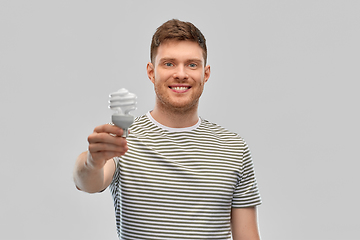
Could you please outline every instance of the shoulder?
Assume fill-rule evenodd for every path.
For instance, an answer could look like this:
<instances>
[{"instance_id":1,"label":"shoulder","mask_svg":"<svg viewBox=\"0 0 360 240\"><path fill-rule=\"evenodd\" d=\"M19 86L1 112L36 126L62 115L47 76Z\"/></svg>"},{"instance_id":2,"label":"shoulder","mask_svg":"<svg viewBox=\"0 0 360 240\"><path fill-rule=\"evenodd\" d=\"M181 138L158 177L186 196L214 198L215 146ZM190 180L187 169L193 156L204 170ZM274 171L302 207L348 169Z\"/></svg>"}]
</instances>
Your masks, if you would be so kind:
<instances>
[{"instance_id":1,"label":"shoulder","mask_svg":"<svg viewBox=\"0 0 360 240\"><path fill-rule=\"evenodd\" d=\"M231 140L236 141L240 143L245 143L244 139L237 133L230 131L224 127L218 124L212 122L208 120L201 118L202 122L203 123L199 126L205 131L208 131L214 134L221 139L226 140Z\"/></svg>"},{"instance_id":2,"label":"shoulder","mask_svg":"<svg viewBox=\"0 0 360 240\"><path fill-rule=\"evenodd\" d=\"M149 120L147 116L146 115L146 114L143 115L135 117L134 123L131 125L134 126L145 124L150 121L147 120Z\"/></svg>"},{"instance_id":3,"label":"shoulder","mask_svg":"<svg viewBox=\"0 0 360 240\"><path fill-rule=\"evenodd\" d=\"M141 131L145 129L153 128L154 126L147 116L146 115L142 115L135 118L134 122L130 127L130 131L134 131L136 132Z\"/></svg>"}]
</instances>

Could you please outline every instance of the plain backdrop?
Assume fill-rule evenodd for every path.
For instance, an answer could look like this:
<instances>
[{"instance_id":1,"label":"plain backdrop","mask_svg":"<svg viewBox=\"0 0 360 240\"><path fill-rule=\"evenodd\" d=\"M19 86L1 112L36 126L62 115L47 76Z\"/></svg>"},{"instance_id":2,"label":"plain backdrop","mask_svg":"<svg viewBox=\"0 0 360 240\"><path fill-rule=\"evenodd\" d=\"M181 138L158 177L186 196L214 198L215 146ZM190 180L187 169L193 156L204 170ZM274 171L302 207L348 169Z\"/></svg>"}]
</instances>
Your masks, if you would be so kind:
<instances>
[{"instance_id":1,"label":"plain backdrop","mask_svg":"<svg viewBox=\"0 0 360 240\"><path fill-rule=\"evenodd\" d=\"M360 0L242 1L114 1L73 0L51 1L0 0L0 112L1 116L0 165L0 239L69 240L117 239L112 197L108 190L101 194L89 194L77 191L73 184L72 173L76 157L87 148L87 137L96 126L110 121L112 111L108 109L108 94L124 87L138 95L138 109L132 113L138 117L152 109L155 98L152 85L146 74L151 37L159 25L172 18L193 22L206 36L208 48L208 59L212 72L200 102L200 115L233 131L245 138L251 149L263 203L259 208L259 218L262 240L360 240L359 207L359 129L360 31Z\"/></svg>"}]
</instances>

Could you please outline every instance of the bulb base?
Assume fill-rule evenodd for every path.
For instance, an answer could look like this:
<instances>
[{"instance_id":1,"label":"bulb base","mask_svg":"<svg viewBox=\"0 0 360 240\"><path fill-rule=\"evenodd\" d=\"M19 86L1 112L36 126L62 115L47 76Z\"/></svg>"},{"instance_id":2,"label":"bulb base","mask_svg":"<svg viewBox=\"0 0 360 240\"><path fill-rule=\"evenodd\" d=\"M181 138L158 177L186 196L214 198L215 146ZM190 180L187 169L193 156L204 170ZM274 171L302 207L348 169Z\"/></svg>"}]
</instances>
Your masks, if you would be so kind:
<instances>
[{"instance_id":1,"label":"bulb base","mask_svg":"<svg viewBox=\"0 0 360 240\"><path fill-rule=\"evenodd\" d=\"M126 115L114 114L112 116L112 122L117 126L123 129L124 131L123 137L127 137L128 135L128 129L134 121L134 116L130 115Z\"/></svg>"}]
</instances>

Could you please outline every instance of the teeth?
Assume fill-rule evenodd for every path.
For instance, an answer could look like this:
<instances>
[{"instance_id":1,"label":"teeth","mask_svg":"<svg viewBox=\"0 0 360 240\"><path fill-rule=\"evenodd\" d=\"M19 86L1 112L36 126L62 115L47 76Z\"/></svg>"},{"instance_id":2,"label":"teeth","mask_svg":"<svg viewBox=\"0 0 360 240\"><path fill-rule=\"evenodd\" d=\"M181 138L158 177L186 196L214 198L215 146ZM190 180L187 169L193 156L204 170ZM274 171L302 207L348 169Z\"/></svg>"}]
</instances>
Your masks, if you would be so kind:
<instances>
[{"instance_id":1,"label":"teeth","mask_svg":"<svg viewBox=\"0 0 360 240\"><path fill-rule=\"evenodd\" d=\"M172 87L173 90L181 90L179 91L183 90L187 90L189 88L187 87Z\"/></svg>"}]
</instances>

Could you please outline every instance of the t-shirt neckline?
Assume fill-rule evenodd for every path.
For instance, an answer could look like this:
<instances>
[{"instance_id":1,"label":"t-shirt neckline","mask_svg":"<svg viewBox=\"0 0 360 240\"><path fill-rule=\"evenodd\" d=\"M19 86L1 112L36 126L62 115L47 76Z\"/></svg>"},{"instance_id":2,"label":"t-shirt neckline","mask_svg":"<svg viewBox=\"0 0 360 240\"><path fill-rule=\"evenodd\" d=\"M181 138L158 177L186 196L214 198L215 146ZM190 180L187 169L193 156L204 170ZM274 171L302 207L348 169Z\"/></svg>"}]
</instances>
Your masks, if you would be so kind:
<instances>
[{"instance_id":1,"label":"t-shirt neckline","mask_svg":"<svg viewBox=\"0 0 360 240\"><path fill-rule=\"evenodd\" d=\"M174 128L166 126L158 122L154 119L149 111L146 115L151 122L162 129L171 132L182 132L191 131L199 127L201 123L201 119L199 116L198 122L194 125L189 127L181 128Z\"/></svg>"}]
</instances>

